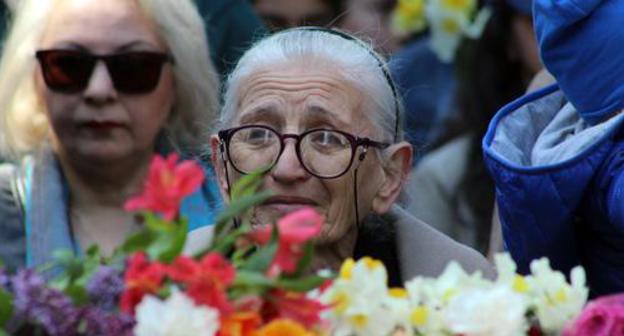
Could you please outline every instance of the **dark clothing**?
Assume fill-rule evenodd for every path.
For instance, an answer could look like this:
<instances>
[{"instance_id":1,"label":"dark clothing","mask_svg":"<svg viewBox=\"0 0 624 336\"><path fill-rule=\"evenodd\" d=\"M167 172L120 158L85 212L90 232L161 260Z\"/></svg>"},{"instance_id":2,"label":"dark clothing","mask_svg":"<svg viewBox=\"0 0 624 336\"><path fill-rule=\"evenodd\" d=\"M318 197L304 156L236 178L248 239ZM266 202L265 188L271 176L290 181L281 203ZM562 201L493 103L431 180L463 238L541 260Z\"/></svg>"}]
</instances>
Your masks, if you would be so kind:
<instances>
[{"instance_id":1,"label":"dark clothing","mask_svg":"<svg viewBox=\"0 0 624 336\"><path fill-rule=\"evenodd\" d=\"M369 256L382 261L387 269L390 286L402 286L404 282L417 276L436 277L441 274L450 261L455 260L469 273L480 271L485 277L494 278L495 273L493 267L481 254L470 248L454 241L413 216L396 205L389 213L381 216L372 216L362 226L354 254L354 258Z\"/></svg>"},{"instance_id":2,"label":"dark clothing","mask_svg":"<svg viewBox=\"0 0 624 336\"><path fill-rule=\"evenodd\" d=\"M223 77L231 71L240 57L249 47L255 41L267 34L267 31L261 20L256 14L248 1L244 0L195 0L199 11L203 18L206 26L206 33L213 63L219 72Z\"/></svg>"},{"instance_id":3,"label":"dark clothing","mask_svg":"<svg viewBox=\"0 0 624 336\"><path fill-rule=\"evenodd\" d=\"M407 140L416 148L415 164L419 158L427 149L426 147L437 137L444 122L453 108L455 86L454 65L442 63L432 51L429 45L429 37L420 37L393 55L389 63L390 72L405 103L405 115L404 126Z\"/></svg>"}]
</instances>

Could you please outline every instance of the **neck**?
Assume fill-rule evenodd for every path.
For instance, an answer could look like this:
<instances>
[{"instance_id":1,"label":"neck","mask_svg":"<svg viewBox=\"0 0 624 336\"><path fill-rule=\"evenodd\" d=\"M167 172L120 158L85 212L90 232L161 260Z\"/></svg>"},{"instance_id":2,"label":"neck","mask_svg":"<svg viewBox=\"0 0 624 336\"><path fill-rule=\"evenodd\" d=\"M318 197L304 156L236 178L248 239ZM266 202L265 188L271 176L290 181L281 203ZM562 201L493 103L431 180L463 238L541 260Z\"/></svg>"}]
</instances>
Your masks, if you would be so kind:
<instances>
[{"instance_id":1,"label":"neck","mask_svg":"<svg viewBox=\"0 0 624 336\"><path fill-rule=\"evenodd\" d=\"M112 161L105 164L84 162L86 160L71 160L59 154L59 160L71 192L71 201L74 206L107 206L121 208L126 199L142 190L152 153L148 153L142 157L126 160Z\"/></svg>"},{"instance_id":2,"label":"neck","mask_svg":"<svg viewBox=\"0 0 624 336\"><path fill-rule=\"evenodd\" d=\"M324 243L317 244L315 247L315 255L311 270L316 271L322 269L330 269L335 271L339 270L343 262L348 258L352 258L354 253L356 243L358 235L357 226L354 225L342 238L334 242L324 244Z\"/></svg>"}]
</instances>

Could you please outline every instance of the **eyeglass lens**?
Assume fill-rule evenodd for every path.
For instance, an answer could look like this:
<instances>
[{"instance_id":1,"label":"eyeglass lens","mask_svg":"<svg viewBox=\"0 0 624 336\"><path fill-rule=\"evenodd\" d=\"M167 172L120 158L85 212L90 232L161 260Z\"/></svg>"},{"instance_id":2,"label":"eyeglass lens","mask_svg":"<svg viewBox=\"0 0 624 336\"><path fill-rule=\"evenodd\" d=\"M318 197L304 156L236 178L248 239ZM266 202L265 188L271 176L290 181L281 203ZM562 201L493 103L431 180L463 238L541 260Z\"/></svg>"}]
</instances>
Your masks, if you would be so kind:
<instances>
[{"instance_id":1,"label":"eyeglass lens","mask_svg":"<svg viewBox=\"0 0 624 336\"><path fill-rule=\"evenodd\" d=\"M315 175L325 177L333 177L341 174L348 169L352 159L351 141L342 133L329 130L315 130L303 134L299 141L298 155L300 162L306 170ZM282 145L279 134L267 128L255 127L238 129L231 136L229 142L229 156L232 163L240 172L247 173L261 169L271 168L277 161L282 151Z\"/></svg>"}]
</instances>

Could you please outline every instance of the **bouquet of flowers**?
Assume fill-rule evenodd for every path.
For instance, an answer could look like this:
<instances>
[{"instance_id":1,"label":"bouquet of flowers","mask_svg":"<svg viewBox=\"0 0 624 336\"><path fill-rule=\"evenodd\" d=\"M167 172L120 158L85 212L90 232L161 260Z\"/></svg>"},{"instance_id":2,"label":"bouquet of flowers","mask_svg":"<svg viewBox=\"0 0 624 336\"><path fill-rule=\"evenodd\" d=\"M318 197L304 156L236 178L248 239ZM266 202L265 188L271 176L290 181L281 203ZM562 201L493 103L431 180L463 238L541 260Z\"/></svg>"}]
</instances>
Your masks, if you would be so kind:
<instances>
[{"instance_id":1,"label":"bouquet of flowers","mask_svg":"<svg viewBox=\"0 0 624 336\"><path fill-rule=\"evenodd\" d=\"M546 259L533 262L531 275L522 276L515 274L515 265L507 255L497 256L498 278L494 281L486 280L478 273L466 274L457 263L451 263L438 278L415 278L406 283L404 288L388 288L386 271L382 263L374 259L346 260L336 276L329 271L314 273L307 271L313 256L312 240L321 230L323 218L311 209L304 209L287 215L271 225L252 227L246 215L247 210L266 199L270 194L256 191L261 180L254 173L245 177L231 190L232 203L218 216L211 245L189 255L182 253L187 234L187 221L179 215L179 202L202 183L204 176L200 167L189 161L177 164L178 158L174 154L166 159L154 157L144 192L126 203L127 210L142 211L144 227L132 236L110 257L103 257L96 246L79 258L66 251L55 251L56 263L45 267L46 275L51 271L57 275L51 281L41 275L40 270L24 269L12 274L0 273L0 325L4 334L33 335L218 335L222 336L303 335L544 335L558 333L568 325L570 335L576 335L569 322L578 315L587 297L583 269L573 269L570 285L562 274L551 270ZM580 326L596 318L581 315ZM591 305L595 315L603 311Z\"/></svg>"},{"instance_id":2,"label":"bouquet of flowers","mask_svg":"<svg viewBox=\"0 0 624 336\"><path fill-rule=\"evenodd\" d=\"M487 7L478 10L477 0L399 0L393 14L393 26L396 33L400 35L407 35L420 32L429 26L431 37L431 48L442 62L449 63L453 61L461 42L464 37L475 39L480 36L491 15L491 10Z\"/></svg>"}]
</instances>

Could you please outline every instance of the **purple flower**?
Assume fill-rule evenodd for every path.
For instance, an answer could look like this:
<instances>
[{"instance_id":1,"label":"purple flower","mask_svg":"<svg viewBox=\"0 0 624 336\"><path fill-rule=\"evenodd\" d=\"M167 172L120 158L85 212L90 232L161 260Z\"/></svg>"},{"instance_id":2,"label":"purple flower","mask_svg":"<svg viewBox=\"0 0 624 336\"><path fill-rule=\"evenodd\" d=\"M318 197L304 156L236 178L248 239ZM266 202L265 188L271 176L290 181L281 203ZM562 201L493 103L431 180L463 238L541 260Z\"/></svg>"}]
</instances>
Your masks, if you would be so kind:
<instances>
[{"instance_id":1,"label":"purple flower","mask_svg":"<svg viewBox=\"0 0 624 336\"><path fill-rule=\"evenodd\" d=\"M111 313L96 307L87 306L76 309L73 316L69 319L74 323L66 326L66 335L92 335L99 336L118 335L122 336L126 335L131 336L135 321L131 316L121 313Z\"/></svg>"},{"instance_id":2,"label":"purple flower","mask_svg":"<svg viewBox=\"0 0 624 336\"><path fill-rule=\"evenodd\" d=\"M100 266L89 281L86 290L92 303L106 310L112 310L117 307L118 299L124 288L124 282L120 271L110 266Z\"/></svg>"},{"instance_id":3,"label":"purple flower","mask_svg":"<svg viewBox=\"0 0 624 336\"><path fill-rule=\"evenodd\" d=\"M0 287L6 290L8 290L10 286L10 278L5 269L4 268L0 268Z\"/></svg>"},{"instance_id":4,"label":"purple flower","mask_svg":"<svg viewBox=\"0 0 624 336\"><path fill-rule=\"evenodd\" d=\"M25 269L20 271L11 279L11 283L14 294L14 299L15 317L20 320L33 324L42 326L49 335L67 335L65 326L72 323L71 318L75 309L70 298L58 290L46 287L44 278L31 269Z\"/></svg>"}]
</instances>

